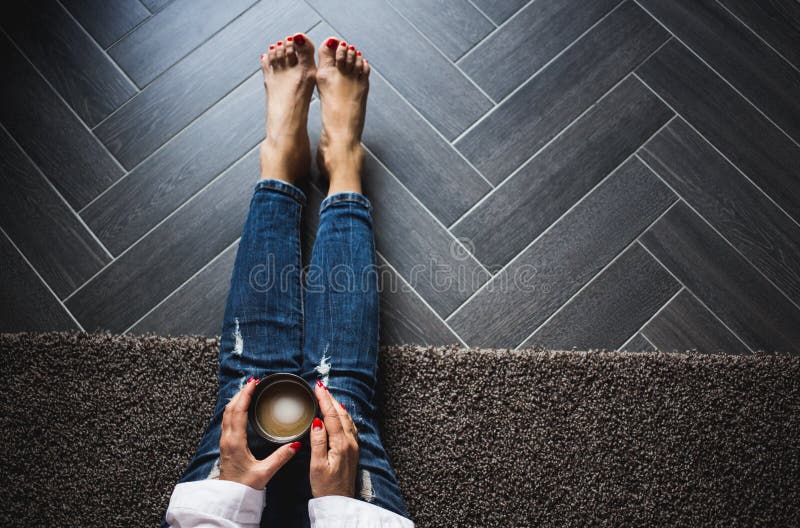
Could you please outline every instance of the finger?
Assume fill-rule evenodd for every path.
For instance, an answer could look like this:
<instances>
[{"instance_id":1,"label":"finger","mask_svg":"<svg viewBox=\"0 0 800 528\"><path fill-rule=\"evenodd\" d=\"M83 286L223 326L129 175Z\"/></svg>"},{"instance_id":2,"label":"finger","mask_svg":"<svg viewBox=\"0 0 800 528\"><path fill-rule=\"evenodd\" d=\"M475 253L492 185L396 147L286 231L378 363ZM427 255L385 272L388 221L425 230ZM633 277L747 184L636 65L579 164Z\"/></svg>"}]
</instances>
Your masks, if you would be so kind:
<instances>
[{"instance_id":1,"label":"finger","mask_svg":"<svg viewBox=\"0 0 800 528\"><path fill-rule=\"evenodd\" d=\"M227 423L222 432L228 437L229 445L234 448L246 448L247 444L246 429L247 431L247 412L251 397L256 385L255 380L251 377L246 384L234 397L226 407ZM224 423L226 416L223 416Z\"/></svg>"},{"instance_id":2,"label":"finger","mask_svg":"<svg viewBox=\"0 0 800 528\"><path fill-rule=\"evenodd\" d=\"M327 467L328 461L328 456L327 433L323 421L316 416L313 421L309 437L311 449L311 457L310 466L312 470Z\"/></svg>"},{"instance_id":3,"label":"finger","mask_svg":"<svg viewBox=\"0 0 800 528\"><path fill-rule=\"evenodd\" d=\"M329 390L320 383L317 383L315 390L318 399L328 435L334 440L343 433L343 427Z\"/></svg>"},{"instance_id":4,"label":"finger","mask_svg":"<svg viewBox=\"0 0 800 528\"><path fill-rule=\"evenodd\" d=\"M334 407L337 411L341 420L345 434L354 439L355 439L357 432L355 424L352 418L344 405L340 402L331 394L331 397L334 403Z\"/></svg>"},{"instance_id":5,"label":"finger","mask_svg":"<svg viewBox=\"0 0 800 528\"><path fill-rule=\"evenodd\" d=\"M294 443L284 445L274 451L271 455L257 463L256 468L261 474L266 482L270 480L280 468L284 466L299 450L301 446L301 442L292 442Z\"/></svg>"}]
</instances>

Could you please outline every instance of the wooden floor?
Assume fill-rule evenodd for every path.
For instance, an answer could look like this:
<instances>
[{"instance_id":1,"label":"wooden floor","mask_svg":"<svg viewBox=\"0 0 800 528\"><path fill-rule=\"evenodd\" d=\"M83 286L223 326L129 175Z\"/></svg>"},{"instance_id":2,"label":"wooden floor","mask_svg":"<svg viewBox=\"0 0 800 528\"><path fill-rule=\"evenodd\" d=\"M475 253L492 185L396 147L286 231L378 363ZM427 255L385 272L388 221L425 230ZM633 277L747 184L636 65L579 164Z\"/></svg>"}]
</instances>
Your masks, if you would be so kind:
<instances>
[{"instance_id":1,"label":"wooden floor","mask_svg":"<svg viewBox=\"0 0 800 528\"><path fill-rule=\"evenodd\" d=\"M2 331L74 328L120 332L217 335L237 245L258 168L257 147L263 136L264 97L257 60L269 42L303 30L318 44L331 34L356 44L374 65L364 143L367 149L366 193L374 203L377 248L382 271L383 342L460 343L476 346L725 351L800 350L800 3L794 0L500 0L114 0L38 0L3 3L0 43L4 76L0 101L0 227ZM310 249L323 190L315 173L309 191L305 247ZM310 113L312 141L319 135L319 106L315 100Z\"/></svg>"}]
</instances>

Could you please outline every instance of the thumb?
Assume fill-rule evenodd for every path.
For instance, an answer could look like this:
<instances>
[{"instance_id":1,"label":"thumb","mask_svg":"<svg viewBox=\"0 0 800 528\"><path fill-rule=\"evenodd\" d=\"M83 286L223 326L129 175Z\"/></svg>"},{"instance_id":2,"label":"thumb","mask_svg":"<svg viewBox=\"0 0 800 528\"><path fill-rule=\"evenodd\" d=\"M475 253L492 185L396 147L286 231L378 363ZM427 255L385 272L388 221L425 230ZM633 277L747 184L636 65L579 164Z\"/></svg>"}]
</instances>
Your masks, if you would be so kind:
<instances>
[{"instance_id":1,"label":"thumb","mask_svg":"<svg viewBox=\"0 0 800 528\"><path fill-rule=\"evenodd\" d=\"M310 434L311 458L311 467L312 467L323 462L327 466L328 456L327 433L323 422L320 418L315 417L312 423Z\"/></svg>"},{"instance_id":2,"label":"thumb","mask_svg":"<svg viewBox=\"0 0 800 528\"><path fill-rule=\"evenodd\" d=\"M292 442L292 443L284 445L279 448L266 458L258 462L257 469L262 475L265 484L276 474L278 470L286 464L299 450L301 446L301 442Z\"/></svg>"}]
</instances>

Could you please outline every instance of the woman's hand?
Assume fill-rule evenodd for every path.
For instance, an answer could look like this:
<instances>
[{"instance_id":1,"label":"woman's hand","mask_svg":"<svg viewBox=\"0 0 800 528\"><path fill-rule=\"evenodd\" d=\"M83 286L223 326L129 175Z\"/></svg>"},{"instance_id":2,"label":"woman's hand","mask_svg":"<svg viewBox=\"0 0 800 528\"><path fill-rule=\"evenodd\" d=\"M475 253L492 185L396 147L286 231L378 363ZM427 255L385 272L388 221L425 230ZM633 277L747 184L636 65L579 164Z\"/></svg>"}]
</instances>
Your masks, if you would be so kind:
<instances>
[{"instance_id":1,"label":"woman's hand","mask_svg":"<svg viewBox=\"0 0 800 528\"><path fill-rule=\"evenodd\" d=\"M226 406L223 416L220 443L220 470L219 479L238 482L259 490L264 488L272 476L300 449L300 442L284 445L279 448L268 457L262 460L257 460L250 451L247 442L247 414L252 394L258 380L251 378L247 383L230 401Z\"/></svg>"},{"instance_id":2,"label":"woman's hand","mask_svg":"<svg viewBox=\"0 0 800 528\"><path fill-rule=\"evenodd\" d=\"M359 455L356 426L346 410L319 381L315 390L324 419L315 418L310 433L311 450L310 473L311 494L314 498L331 495L354 497L356 472Z\"/></svg>"}]
</instances>

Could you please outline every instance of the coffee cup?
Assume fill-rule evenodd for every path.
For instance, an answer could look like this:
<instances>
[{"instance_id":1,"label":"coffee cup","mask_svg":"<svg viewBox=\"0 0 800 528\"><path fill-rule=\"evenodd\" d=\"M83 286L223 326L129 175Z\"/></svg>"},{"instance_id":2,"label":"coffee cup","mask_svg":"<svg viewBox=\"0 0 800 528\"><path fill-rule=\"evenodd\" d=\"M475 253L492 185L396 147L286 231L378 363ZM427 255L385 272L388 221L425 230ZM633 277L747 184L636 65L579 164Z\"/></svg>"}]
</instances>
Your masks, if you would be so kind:
<instances>
[{"instance_id":1,"label":"coffee cup","mask_svg":"<svg viewBox=\"0 0 800 528\"><path fill-rule=\"evenodd\" d=\"M305 435L309 430L314 417L318 415L318 404L314 392L304 379L294 374L286 373L277 373L266 376L259 381L254 391L248 411L248 417L251 428L261 437L273 443L281 444L297 440Z\"/></svg>"}]
</instances>

